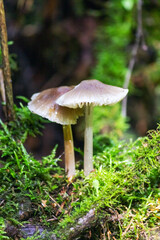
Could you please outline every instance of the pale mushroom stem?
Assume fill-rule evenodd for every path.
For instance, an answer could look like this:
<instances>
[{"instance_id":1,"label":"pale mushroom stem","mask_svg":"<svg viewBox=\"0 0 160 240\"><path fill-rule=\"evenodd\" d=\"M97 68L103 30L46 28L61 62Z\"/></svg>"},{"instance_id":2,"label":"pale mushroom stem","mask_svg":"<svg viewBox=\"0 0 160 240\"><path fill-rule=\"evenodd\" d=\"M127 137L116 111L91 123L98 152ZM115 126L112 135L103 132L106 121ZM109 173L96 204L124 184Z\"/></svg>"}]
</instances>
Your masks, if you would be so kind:
<instances>
[{"instance_id":1,"label":"pale mushroom stem","mask_svg":"<svg viewBox=\"0 0 160 240\"><path fill-rule=\"evenodd\" d=\"M68 177L73 177L71 176L75 175L75 161L74 148L72 132L71 125L63 125L64 144L65 154L65 172L66 172Z\"/></svg>"},{"instance_id":2,"label":"pale mushroom stem","mask_svg":"<svg viewBox=\"0 0 160 240\"><path fill-rule=\"evenodd\" d=\"M92 104L86 104L85 109L85 124L84 141L84 172L85 176L89 175L89 174L93 169L93 131L92 124L93 108Z\"/></svg>"}]
</instances>

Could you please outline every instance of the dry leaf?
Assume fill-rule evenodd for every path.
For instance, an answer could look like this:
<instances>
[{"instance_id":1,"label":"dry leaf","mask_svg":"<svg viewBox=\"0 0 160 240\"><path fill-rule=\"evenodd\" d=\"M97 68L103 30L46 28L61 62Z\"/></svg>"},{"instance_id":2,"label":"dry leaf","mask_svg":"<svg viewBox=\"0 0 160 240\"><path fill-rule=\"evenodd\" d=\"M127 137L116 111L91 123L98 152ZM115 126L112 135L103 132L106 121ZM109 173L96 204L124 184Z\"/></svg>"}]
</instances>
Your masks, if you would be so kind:
<instances>
[{"instance_id":1,"label":"dry leaf","mask_svg":"<svg viewBox=\"0 0 160 240\"><path fill-rule=\"evenodd\" d=\"M47 201L48 200L41 200L41 203L44 208L47 207L47 203L46 205Z\"/></svg>"}]
</instances>

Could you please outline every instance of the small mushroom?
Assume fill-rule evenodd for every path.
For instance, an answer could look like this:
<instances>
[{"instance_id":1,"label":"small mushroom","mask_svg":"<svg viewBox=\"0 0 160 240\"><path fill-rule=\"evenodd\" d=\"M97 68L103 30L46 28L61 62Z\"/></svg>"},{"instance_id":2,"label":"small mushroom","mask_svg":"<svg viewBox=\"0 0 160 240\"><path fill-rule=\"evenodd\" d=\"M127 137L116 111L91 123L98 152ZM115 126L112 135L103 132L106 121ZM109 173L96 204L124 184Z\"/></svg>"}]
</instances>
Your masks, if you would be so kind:
<instances>
[{"instance_id":1,"label":"small mushroom","mask_svg":"<svg viewBox=\"0 0 160 240\"><path fill-rule=\"evenodd\" d=\"M85 106L85 122L84 145L84 172L86 176L93 170L93 161L92 163L93 155L93 139L92 120L93 106L111 105L116 103L123 99L129 91L126 89L104 84L101 82L97 80L85 80L80 83L80 84L76 86L70 91L66 93L59 98L57 99L56 103L60 104L59 105L77 109L82 107Z\"/></svg>"},{"instance_id":2,"label":"small mushroom","mask_svg":"<svg viewBox=\"0 0 160 240\"><path fill-rule=\"evenodd\" d=\"M47 89L39 93L34 94L31 98L31 100L28 104L28 107L30 111L43 117L48 119L53 122L59 123L59 124L63 125L64 144L65 154L65 173L66 171L68 177L74 176L75 172L75 161L74 148L73 139L72 135L71 124L76 124L78 117L83 115L82 110L83 109L73 109L65 107L59 106L56 102L57 98L58 98L65 93L73 89L73 87L69 87L63 86L63 87Z\"/></svg>"}]
</instances>

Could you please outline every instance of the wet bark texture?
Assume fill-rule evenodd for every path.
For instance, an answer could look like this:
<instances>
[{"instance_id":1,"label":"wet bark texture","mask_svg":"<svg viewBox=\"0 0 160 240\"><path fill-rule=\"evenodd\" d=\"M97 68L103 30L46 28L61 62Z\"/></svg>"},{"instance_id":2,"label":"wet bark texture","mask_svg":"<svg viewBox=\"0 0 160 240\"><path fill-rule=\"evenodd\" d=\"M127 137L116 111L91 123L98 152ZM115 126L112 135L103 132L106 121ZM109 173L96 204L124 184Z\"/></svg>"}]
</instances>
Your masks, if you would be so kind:
<instances>
[{"instance_id":1,"label":"wet bark texture","mask_svg":"<svg viewBox=\"0 0 160 240\"><path fill-rule=\"evenodd\" d=\"M3 0L0 0L0 36L2 55L2 62L3 66L2 68L4 80L5 95L6 103L5 101L6 106L6 110L5 115L8 121L9 120L13 120L15 117L13 106L13 94L12 89L11 74L9 60L8 45L8 41L6 25L5 14L3 2Z\"/></svg>"}]
</instances>

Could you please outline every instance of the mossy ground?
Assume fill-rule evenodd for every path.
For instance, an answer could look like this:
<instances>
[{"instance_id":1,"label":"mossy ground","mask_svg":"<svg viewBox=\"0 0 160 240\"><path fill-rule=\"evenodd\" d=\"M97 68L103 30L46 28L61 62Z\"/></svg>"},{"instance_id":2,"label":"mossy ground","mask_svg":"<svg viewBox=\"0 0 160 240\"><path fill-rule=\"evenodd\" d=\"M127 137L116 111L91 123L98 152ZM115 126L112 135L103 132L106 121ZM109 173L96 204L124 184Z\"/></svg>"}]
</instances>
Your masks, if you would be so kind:
<instances>
[{"instance_id":1,"label":"mossy ground","mask_svg":"<svg viewBox=\"0 0 160 240\"><path fill-rule=\"evenodd\" d=\"M58 166L58 161L55 157L56 146L50 156L44 157L40 162L26 152L23 144L28 134L35 135L39 133L39 128L43 127L43 120L29 112L27 108L21 105L20 109L16 107L17 118L16 122L12 122L7 125L1 122L0 139L0 149L1 153L0 168L0 239L24 239L18 233L11 237L6 235L6 225L13 225L19 228L24 224L30 223L44 226L44 228L58 236L61 235L59 239L67 239L67 235L70 228L74 226L79 218L87 214L91 209L95 209L95 218L96 224L83 232L77 239L117 239L151 239L152 231L156 230L160 225L159 221L160 217L160 126L158 125L157 129L149 132L147 137L140 138L133 142L132 140L115 142L107 140L107 143L98 147L98 144L102 142L97 137L96 148L102 150L94 156L94 165L95 171L85 178L82 170L77 171L75 178L70 182L65 176L63 169ZM29 206L28 215L24 217L19 214L22 205L26 204L29 201ZM35 236L26 239L40 239L41 237Z\"/></svg>"}]
</instances>

